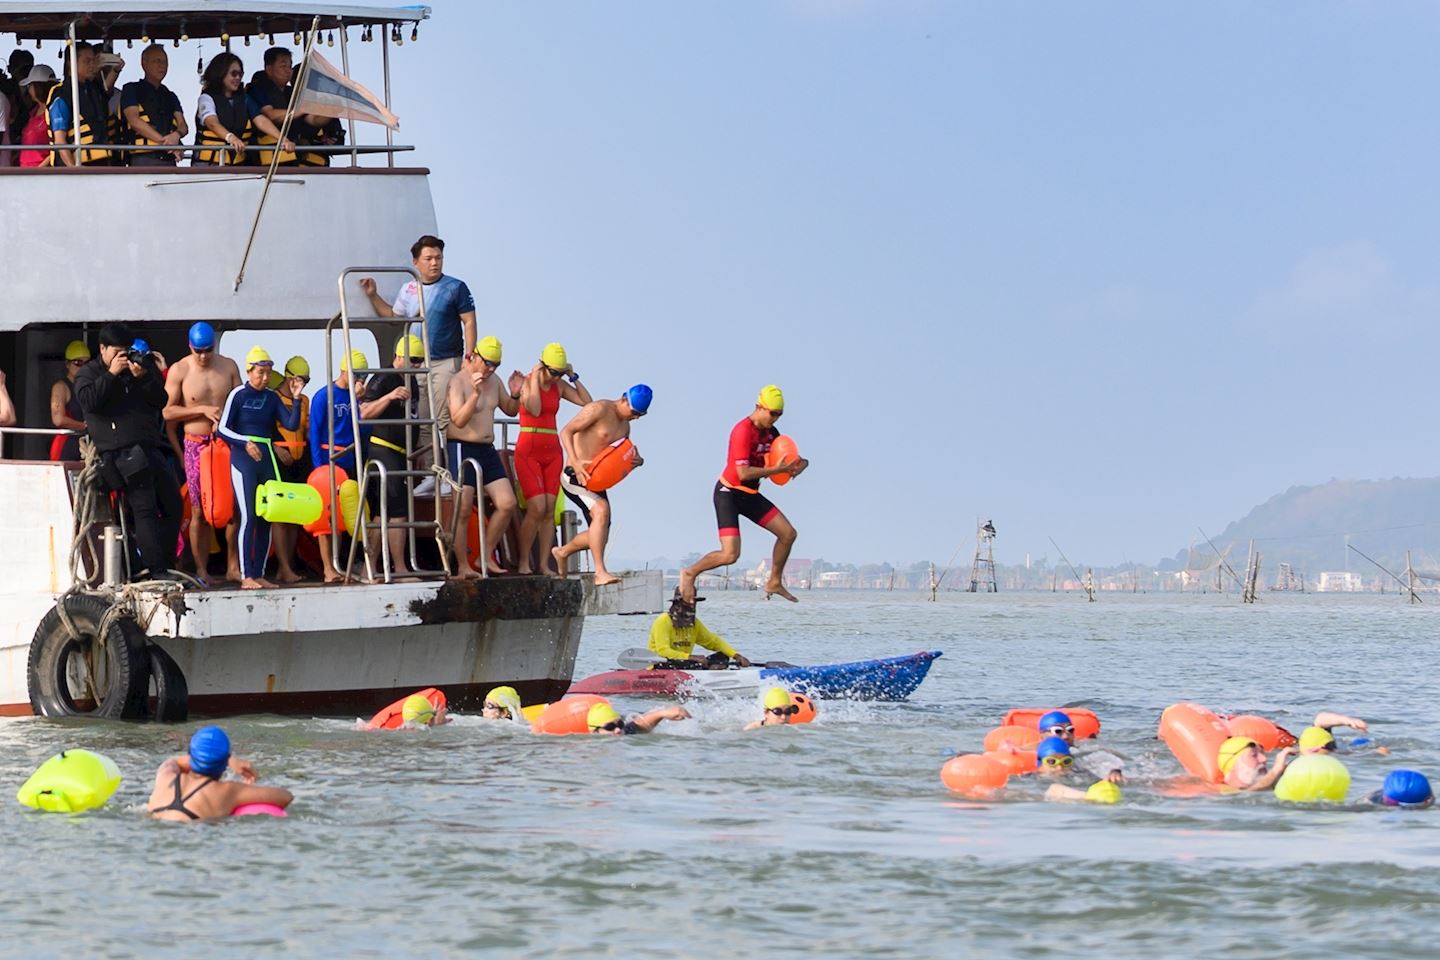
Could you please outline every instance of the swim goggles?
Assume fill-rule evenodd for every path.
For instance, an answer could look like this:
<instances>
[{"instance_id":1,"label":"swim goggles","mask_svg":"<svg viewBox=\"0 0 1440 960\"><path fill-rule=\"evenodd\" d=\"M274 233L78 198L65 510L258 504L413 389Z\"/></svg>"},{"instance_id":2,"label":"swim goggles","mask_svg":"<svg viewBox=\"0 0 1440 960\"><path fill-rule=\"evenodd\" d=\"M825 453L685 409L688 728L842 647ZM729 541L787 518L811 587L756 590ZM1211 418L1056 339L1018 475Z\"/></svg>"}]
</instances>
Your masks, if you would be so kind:
<instances>
[{"instance_id":1,"label":"swim goggles","mask_svg":"<svg viewBox=\"0 0 1440 960\"><path fill-rule=\"evenodd\" d=\"M481 357L482 362L485 367L492 370L498 369L500 365L500 361L491 361L483 357Z\"/></svg>"},{"instance_id":2,"label":"swim goggles","mask_svg":"<svg viewBox=\"0 0 1440 960\"><path fill-rule=\"evenodd\" d=\"M1073 756L1063 755L1052 755L1042 758L1042 764L1046 766L1065 768L1071 766L1074 761Z\"/></svg>"},{"instance_id":3,"label":"swim goggles","mask_svg":"<svg viewBox=\"0 0 1440 960\"><path fill-rule=\"evenodd\" d=\"M790 716L798 714L800 709L798 705L793 704L783 707L767 708L767 712L780 716Z\"/></svg>"},{"instance_id":4,"label":"swim goggles","mask_svg":"<svg viewBox=\"0 0 1440 960\"><path fill-rule=\"evenodd\" d=\"M482 710L494 710L500 712L508 712L507 708L498 704L487 700L482 705Z\"/></svg>"},{"instance_id":5,"label":"swim goggles","mask_svg":"<svg viewBox=\"0 0 1440 960\"><path fill-rule=\"evenodd\" d=\"M623 720L615 720L607 723L599 727L592 728L592 732L605 732L612 733L616 731L622 731L625 725Z\"/></svg>"},{"instance_id":6,"label":"swim goggles","mask_svg":"<svg viewBox=\"0 0 1440 960\"><path fill-rule=\"evenodd\" d=\"M1074 735L1074 725L1055 725L1048 728L1046 733L1053 736Z\"/></svg>"}]
</instances>

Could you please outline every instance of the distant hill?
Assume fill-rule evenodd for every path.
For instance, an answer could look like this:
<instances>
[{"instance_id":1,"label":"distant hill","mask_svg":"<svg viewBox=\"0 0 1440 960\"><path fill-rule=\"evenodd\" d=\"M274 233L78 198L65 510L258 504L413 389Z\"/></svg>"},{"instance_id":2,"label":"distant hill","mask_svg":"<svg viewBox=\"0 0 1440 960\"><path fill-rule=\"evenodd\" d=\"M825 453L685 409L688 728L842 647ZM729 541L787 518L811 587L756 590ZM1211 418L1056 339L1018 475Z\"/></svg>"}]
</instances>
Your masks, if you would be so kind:
<instances>
[{"instance_id":1,"label":"distant hill","mask_svg":"<svg viewBox=\"0 0 1440 960\"><path fill-rule=\"evenodd\" d=\"M1290 562L1296 571L1313 577L1321 571L1346 570L1347 553L1350 571L1379 573L1361 557L1346 549L1346 541L1398 573L1404 566L1406 549L1410 549L1416 570L1440 573L1440 478L1397 478L1388 480L1332 481L1318 486L1296 486L1267 500L1211 538L1222 550L1233 543L1229 561L1238 570L1244 562L1249 539L1254 538L1263 558L1262 580L1274 580L1277 563ZM1195 563L1201 564L1214 553L1202 539L1194 546ZM1178 568L1186 567L1190 551L1182 550L1173 558Z\"/></svg>"}]
</instances>

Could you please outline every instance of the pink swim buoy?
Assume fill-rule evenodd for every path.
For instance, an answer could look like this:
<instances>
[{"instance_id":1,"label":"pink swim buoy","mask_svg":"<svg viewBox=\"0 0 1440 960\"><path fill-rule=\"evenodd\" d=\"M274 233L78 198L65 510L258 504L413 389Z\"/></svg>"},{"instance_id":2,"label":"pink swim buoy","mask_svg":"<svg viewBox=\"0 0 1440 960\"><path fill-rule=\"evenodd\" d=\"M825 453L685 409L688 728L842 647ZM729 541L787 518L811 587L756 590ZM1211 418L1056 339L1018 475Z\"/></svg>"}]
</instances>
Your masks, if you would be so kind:
<instances>
[{"instance_id":1,"label":"pink swim buoy","mask_svg":"<svg viewBox=\"0 0 1440 960\"><path fill-rule=\"evenodd\" d=\"M236 807L231 811L231 816L245 816L264 815L283 818L288 816L285 809L276 805L268 803L247 803Z\"/></svg>"}]
</instances>

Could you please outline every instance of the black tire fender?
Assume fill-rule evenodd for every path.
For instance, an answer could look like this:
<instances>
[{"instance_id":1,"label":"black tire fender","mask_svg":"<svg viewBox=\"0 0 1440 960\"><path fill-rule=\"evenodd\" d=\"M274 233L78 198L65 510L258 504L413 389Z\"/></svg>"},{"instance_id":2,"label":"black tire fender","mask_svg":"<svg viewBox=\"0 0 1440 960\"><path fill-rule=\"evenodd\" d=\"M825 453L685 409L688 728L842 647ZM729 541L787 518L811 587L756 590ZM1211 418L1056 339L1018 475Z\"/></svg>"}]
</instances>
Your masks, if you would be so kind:
<instances>
[{"instance_id":1,"label":"black tire fender","mask_svg":"<svg viewBox=\"0 0 1440 960\"><path fill-rule=\"evenodd\" d=\"M136 719L144 716L150 671L144 632L131 618L112 619L103 638L98 635L100 624L111 604L97 595L78 593L63 598L64 608L80 637L71 637L56 605L43 617L30 644L27 668L27 682L32 712L45 717L81 716L104 719ZM71 690L71 666L77 659L103 665L105 689L92 691L97 698L91 702L84 691ZM94 681L87 669L82 679L89 685Z\"/></svg>"},{"instance_id":2,"label":"black tire fender","mask_svg":"<svg viewBox=\"0 0 1440 960\"><path fill-rule=\"evenodd\" d=\"M157 644L149 643L147 647L149 666L147 694L144 701L149 718L156 723L180 723L188 720L188 685L182 670L170 655Z\"/></svg>"}]
</instances>

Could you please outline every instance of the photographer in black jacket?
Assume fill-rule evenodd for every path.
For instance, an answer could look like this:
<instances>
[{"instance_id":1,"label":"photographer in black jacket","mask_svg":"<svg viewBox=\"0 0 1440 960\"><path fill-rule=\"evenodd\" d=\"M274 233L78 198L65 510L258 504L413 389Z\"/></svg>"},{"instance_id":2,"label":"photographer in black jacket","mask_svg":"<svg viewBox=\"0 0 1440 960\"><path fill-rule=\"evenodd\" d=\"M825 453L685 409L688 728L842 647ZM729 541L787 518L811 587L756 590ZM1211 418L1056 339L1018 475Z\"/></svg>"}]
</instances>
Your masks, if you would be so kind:
<instances>
[{"instance_id":1,"label":"photographer in black jacket","mask_svg":"<svg viewBox=\"0 0 1440 960\"><path fill-rule=\"evenodd\" d=\"M168 401L157 356L124 323L111 323L101 327L99 354L78 372L73 390L84 412L88 435L99 454L101 483L106 491L122 491L133 518L132 528L143 566L152 578L161 578L173 566L182 508L178 486L162 452L166 442L161 429L160 413Z\"/></svg>"}]
</instances>

